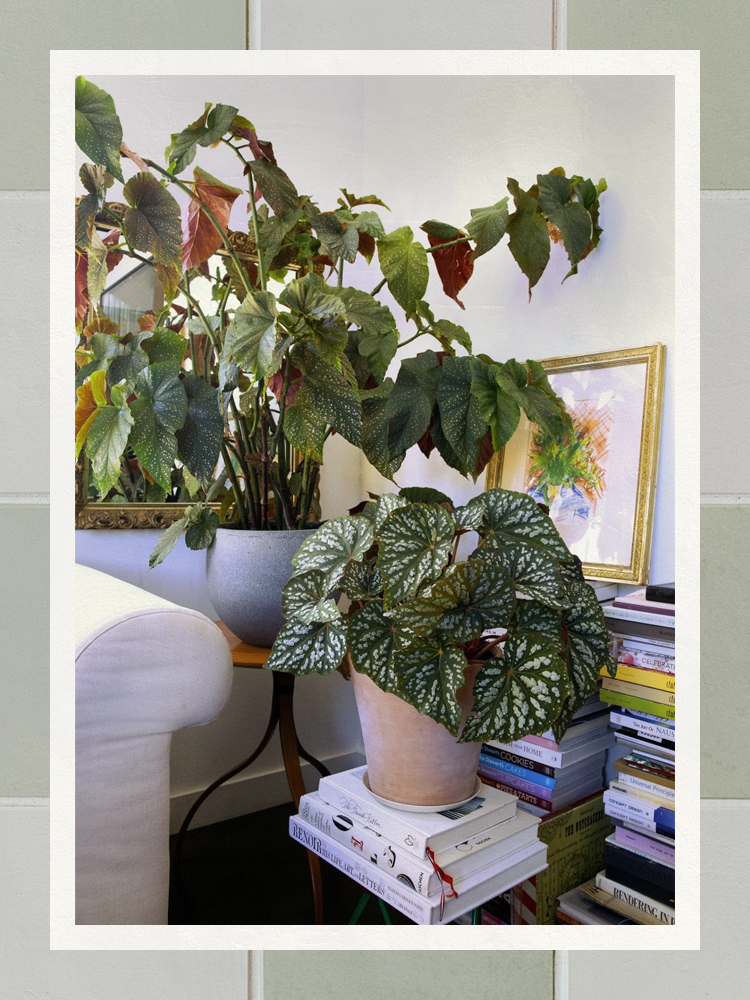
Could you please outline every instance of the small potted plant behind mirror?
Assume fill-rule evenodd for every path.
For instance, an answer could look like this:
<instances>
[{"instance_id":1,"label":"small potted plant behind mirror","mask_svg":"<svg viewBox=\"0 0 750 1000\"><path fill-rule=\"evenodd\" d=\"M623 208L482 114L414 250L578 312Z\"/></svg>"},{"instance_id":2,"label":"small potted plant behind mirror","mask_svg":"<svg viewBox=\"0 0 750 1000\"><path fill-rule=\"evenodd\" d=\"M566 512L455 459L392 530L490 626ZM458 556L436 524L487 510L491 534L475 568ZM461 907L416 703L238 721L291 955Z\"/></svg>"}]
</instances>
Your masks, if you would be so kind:
<instances>
[{"instance_id":1,"label":"small potted plant behind mirror","mask_svg":"<svg viewBox=\"0 0 750 1000\"><path fill-rule=\"evenodd\" d=\"M293 558L294 573L284 589L283 608L287 621L275 641L267 668L300 674L332 672L345 661L353 680L363 730L370 791L392 802L416 806L441 806L470 798L474 793L479 751L483 740L509 741L552 729L559 739L576 711L596 689L600 668L614 669L601 607L550 518L528 495L500 489L489 490L460 508L435 490L407 489L370 501L358 515L331 520L304 541ZM470 531L478 535L478 545L465 560L457 560L459 540ZM352 602L344 614L330 595L337 589Z\"/></svg>"}]
</instances>

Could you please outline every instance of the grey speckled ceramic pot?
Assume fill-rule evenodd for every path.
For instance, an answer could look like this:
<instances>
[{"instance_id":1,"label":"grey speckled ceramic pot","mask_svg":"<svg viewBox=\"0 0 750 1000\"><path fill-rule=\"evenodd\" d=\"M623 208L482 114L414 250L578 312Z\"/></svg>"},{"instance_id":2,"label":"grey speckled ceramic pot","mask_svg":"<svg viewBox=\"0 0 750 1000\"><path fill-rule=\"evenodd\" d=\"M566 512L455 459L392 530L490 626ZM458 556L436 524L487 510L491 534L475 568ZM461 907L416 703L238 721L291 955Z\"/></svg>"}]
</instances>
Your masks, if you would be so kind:
<instances>
[{"instance_id":1,"label":"grey speckled ceramic pot","mask_svg":"<svg viewBox=\"0 0 750 1000\"><path fill-rule=\"evenodd\" d=\"M218 615L228 628L247 644L270 648L284 621L281 610L281 592L293 571L291 560L298 547L315 529L284 531L258 531L219 527L213 544L207 550L206 567L206 578L209 595Z\"/></svg>"}]
</instances>

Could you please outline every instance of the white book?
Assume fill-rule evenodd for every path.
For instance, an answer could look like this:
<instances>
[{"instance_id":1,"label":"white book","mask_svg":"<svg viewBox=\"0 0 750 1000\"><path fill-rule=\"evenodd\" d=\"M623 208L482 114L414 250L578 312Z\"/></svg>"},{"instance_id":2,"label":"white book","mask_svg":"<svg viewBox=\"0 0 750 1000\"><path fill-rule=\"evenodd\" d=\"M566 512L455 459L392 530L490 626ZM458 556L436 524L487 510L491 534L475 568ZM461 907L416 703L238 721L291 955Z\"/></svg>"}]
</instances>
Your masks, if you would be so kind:
<instances>
[{"instance_id":1,"label":"white book","mask_svg":"<svg viewBox=\"0 0 750 1000\"><path fill-rule=\"evenodd\" d=\"M656 828L656 821L635 814L630 811L611 802L605 802L604 807L605 814L609 816L613 819L621 822L628 828L641 833L645 832L652 837L658 837L674 847L674 838L670 838L659 834Z\"/></svg>"},{"instance_id":2,"label":"white book","mask_svg":"<svg viewBox=\"0 0 750 1000\"><path fill-rule=\"evenodd\" d=\"M616 743L630 749L635 749L642 753L652 756L656 760L664 760L668 762L674 762L675 758L675 751L669 748L663 747L647 739L640 739L615 732Z\"/></svg>"},{"instance_id":3,"label":"white book","mask_svg":"<svg viewBox=\"0 0 750 1000\"><path fill-rule=\"evenodd\" d=\"M563 767L576 763L613 745L615 741L613 732L609 731L599 736L588 739L584 738L569 749L554 750L523 740L514 741L508 744L503 744L496 741L489 741L489 745L511 752L517 753L525 757L556 768Z\"/></svg>"},{"instance_id":4,"label":"white book","mask_svg":"<svg viewBox=\"0 0 750 1000\"><path fill-rule=\"evenodd\" d=\"M484 785L480 793L462 806L438 812L412 812L387 806L378 801L366 788L361 779L367 767L360 767L321 778L318 790L320 797L329 804L352 815L362 825L368 827L421 859L426 859L428 847L436 854L515 815L517 802L515 796Z\"/></svg>"},{"instance_id":5,"label":"white book","mask_svg":"<svg viewBox=\"0 0 750 1000\"><path fill-rule=\"evenodd\" d=\"M599 872L594 880L597 887L619 899L624 900L628 905L637 909L659 923L670 924L675 924L675 910L666 905L607 878L604 872Z\"/></svg>"},{"instance_id":6,"label":"white book","mask_svg":"<svg viewBox=\"0 0 750 1000\"><path fill-rule=\"evenodd\" d=\"M674 803L667 805L642 797L626 787L619 787L617 781L611 781L608 789L604 794L604 802L641 819L659 822L659 810L665 810L674 817ZM669 823L660 823L663 827L667 827Z\"/></svg>"},{"instance_id":7,"label":"white book","mask_svg":"<svg viewBox=\"0 0 750 1000\"><path fill-rule=\"evenodd\" d=\"M405 884L331 838L320 832L297 816L292 816L289 823L289 832L294 839L357 882L365 889L402 912L417 924L446 924L546 868L547 845L537 841L500 860L496 864L467 878L457 897L445 898L443 916L440 920L440 894L428 898L417 893Z\"/></svg>"},{"instance_id":8,"label":"white book","mask_svg":"<svg viewBox=\"0 0 750 1000\"><path fill-rule=\"evenodd\" d=\"M298 816L322 833L342 844L421 894L429 897L441 891L441 880L429 860L421 860L370 829L359 824L356 818L324 802L317 793L308 793L301 798ZM520 811L514 816L461 844L435 855L435 862L444 874L452 879L454 888L460 890L469 876L496 863L500 859L536 841L539 820Z\"/></svg>"},{"instance_id":9,"label":"white book","mask_svg":"<svg viewBox=\"0 0 750 1000\"><path fill-rule=\"evenodd\" d=\"M674 809L675 795L675 790L632 775L618 772L617 784L630 789L635 793L643 795L669 808Z\"/></svg>"},{"instance_id":10,"label":"white book","mask_svg":"<svg viewBox=\"0 0 750 1000\"><path fill-rule=\"evenodd\" d=\"M610 724L638 731L652 738L664 739L675 743L675 731L674 724L661 723L613 710L610 714Z\"/></svg>"}]
</instances>

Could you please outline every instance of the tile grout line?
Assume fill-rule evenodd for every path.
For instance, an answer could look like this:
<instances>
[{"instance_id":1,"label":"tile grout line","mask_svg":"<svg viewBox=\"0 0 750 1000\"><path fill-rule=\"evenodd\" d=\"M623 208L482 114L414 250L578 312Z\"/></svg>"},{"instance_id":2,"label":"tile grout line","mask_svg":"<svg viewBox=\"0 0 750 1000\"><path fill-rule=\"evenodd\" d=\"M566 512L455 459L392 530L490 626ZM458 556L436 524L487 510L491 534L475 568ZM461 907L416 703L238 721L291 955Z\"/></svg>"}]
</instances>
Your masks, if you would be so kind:
<instances>
[{"instance_id":1,"label":"tile grout line","mask_svg":"<svg viewBox=\"0 0 750 1000\"><path fill-rule=\"evenodd\" d=\"M25 504L30 505L38 504L43 505L49 505L50 501L50 493L0 493L0 505L21 505Z\"/></svg>"},{"instance_id":2,"label":"tile grout line","mask_svg":"<svg viewBox=\"0 0 750 1000\"><path fill-rule=\"evenodd\" d=\"M553 955L553 1000L569 1000L569 951L565 950L554 950Z\"/></svg>"},{"instance_id":3,"label":"tile grout line","mask_svg":"<svg viewBox=\"0 0 750 1000\"><path fill-rule=\"evenodd\" d=\"M567 50L567 0L552 0L552 42L551 46L552 50Z\"/></svg>"},{"instance_id":4,"label":"tile grout line","mask_svg":"<svg viewBox=\"0 0 750 1000\"><path fill-rule=\"evenodd\" d=\"M12 190L0 190L0 201L20 200L25 201L40 201L49 199L49 190Z\"/></svg>"},{"instance_id":5,"label":"tile grout line","mask_svg":"<svg viewBox=\"0 0 750 1000\"><path fill-rule=\"evenodd\" d=\"M264 988L264 977L263 962L264 952L261 950L250 950L248 953L248 1000L263 1000Z\"/></svg>"},{"instance_id":6,"label":"tile grout line","mask_svg":"<svg viewBox=\"0 0 750 1000\"><path fill-rule=\"evenodd\" d=\"M18 796L13 797L0 797L0 809L9 808L21 808L25 807L42 808L49 808L50 804L50 797Z\"/></svg>"},{"instance_id":7,"label":"tile grout line","mask_svg":"<svg viewBox=\"0 0 750 1000\"><path fill-rule=\"evenodd\" d=\"M750 504L750 494L746 493L700 493L700 502L701 506L717 505L745 505Z\"/></svg>"}]
</instances>

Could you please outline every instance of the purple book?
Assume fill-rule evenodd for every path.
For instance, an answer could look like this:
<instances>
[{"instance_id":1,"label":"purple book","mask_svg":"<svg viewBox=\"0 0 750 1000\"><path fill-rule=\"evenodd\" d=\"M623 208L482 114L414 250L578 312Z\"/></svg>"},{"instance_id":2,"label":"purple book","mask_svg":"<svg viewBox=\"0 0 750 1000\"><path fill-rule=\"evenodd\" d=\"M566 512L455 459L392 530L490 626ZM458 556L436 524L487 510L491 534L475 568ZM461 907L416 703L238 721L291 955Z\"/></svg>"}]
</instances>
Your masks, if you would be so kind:
<instances>
[{"instance_id":1,"label":"purple book","mask_svg":"<svg viewBox=\"0 0 750 1000\"><path fill-rule=\"evenodd\" d=\"M618 825L615 828L615 840L625 847L644 853L658 861L663 861L671 865L675 865L675 849L669 845L653 839L644 834L638 833Z\"/></svg>"}]
</instances>

